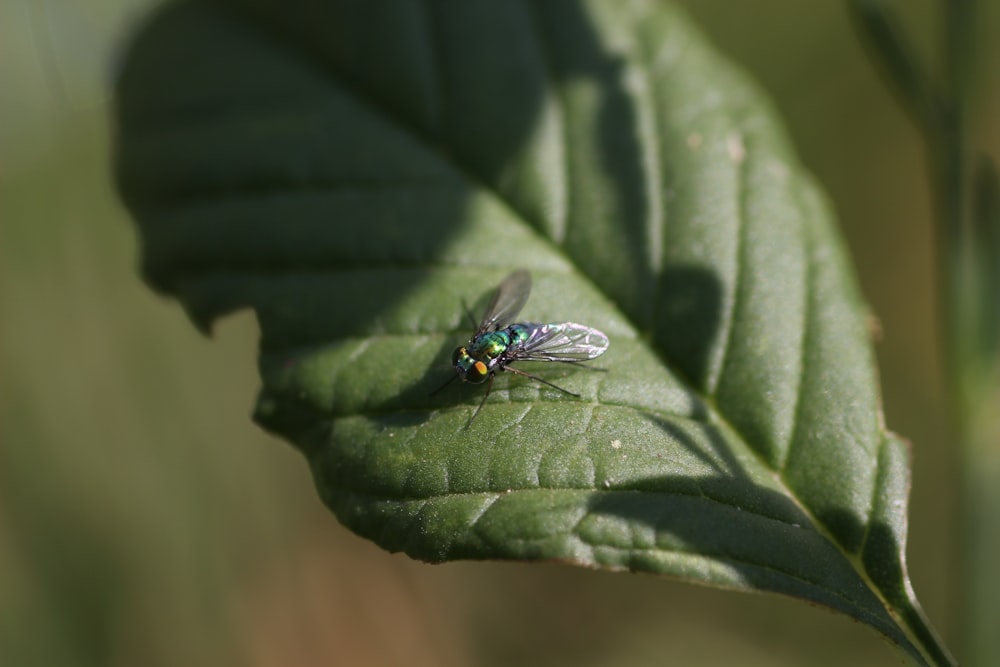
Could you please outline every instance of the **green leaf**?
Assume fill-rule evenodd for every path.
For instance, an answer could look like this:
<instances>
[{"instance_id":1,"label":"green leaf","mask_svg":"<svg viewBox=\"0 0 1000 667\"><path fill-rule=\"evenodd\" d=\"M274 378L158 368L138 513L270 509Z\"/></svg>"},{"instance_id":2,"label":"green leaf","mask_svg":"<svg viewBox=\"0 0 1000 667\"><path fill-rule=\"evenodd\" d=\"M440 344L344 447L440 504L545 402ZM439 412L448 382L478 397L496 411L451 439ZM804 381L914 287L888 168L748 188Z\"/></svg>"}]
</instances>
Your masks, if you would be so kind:
<instances>
[{"instance_id":1,"label":"green leaf","mask_svg":"<svg viewBox=\"0 0 1000 667\"><path fill-rule=\"evenodd\" d=\"M906 445L883 428L865 313L826 202L796 161L768 105L751 83L710 49L682 15L663 2L274 2L173 4L153 19L135 41L119 82L117 174L123 196L139 223L147 280L180 300L200 327L237 308L253 308L261 327L259 423L294 442L309 459L322 498L346 526L384 547L429 561L469 558L555 560L582 566L679 576L697 583L794 595L844 612L874 627L921 664L947 664L950 658L923 619L903 566L909 469ZM530 369L581 397L503 373L470 430L463 429L484 388L456 383L430 398L429 393L452 376L449 354L471 334L462 302L477 312L502 278L515 267L531 269L536 285L522 316L529 321L576 321L602 329L612 340L600 373L551 363Z\"/></svg>"}]
</instances>

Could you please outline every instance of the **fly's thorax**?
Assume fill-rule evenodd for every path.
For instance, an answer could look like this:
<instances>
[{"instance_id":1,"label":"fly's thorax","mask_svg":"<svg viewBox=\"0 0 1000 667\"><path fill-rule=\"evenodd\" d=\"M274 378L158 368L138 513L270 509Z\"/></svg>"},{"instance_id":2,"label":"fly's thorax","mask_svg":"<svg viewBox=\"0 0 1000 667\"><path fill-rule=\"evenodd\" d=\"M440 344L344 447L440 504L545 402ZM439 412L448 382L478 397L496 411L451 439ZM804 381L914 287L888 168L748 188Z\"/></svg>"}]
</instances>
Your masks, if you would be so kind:
<instances>
[{"instance_id":1,"label":"fly's thorax","mask_svg":"<svg viewBox=\"0 0 1000 667\"><path fill-rule=\"evenodd\" d=\"M477 336L469 343L468 354L473 357L488 362L498 358L511 346L512 338L508 328L481 334Z\"/></svg>"},{"instance_id":2,"label":"fly's thorax","mask_svg":"<svg viewBox=\"0 0 1000 667\"><path fill-rule=\"evenodd\" d=\"M513 324L508 326L505 331L509 341L508 346L514 346L522 345L529 340L533 331L539 327L539 325L527 323L525 324Z\"/></svg>"},{"instance_id":3,"label":"fly's thorax","mask_svg":"<svg viewBox=\"0 0 1000 667\"><path fill-rule=\"evenodd\" d=\"M489 374L489 367L487 363L471 355L466 347L460 347L455 349L452 359L453 365L456 371L463 381L473 383L483 383Z\"/></svg>"}]
</instances>

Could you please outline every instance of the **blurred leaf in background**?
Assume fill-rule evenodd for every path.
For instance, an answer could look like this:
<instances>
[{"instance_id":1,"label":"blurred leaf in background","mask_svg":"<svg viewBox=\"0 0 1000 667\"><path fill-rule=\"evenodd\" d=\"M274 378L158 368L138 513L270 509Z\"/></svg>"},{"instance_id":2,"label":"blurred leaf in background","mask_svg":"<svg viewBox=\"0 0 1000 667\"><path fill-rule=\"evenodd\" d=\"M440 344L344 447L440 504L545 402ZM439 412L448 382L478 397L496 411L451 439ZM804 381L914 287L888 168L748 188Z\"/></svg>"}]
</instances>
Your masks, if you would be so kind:
<instances>
[{"instance_id":1,"label":"blurred leaf in background","mask_svg":"<svg viewBox=\"0 0 1000 667\"><path fill-rule=\"evenodd\" d=\"M2 6L4 32L31 38L0 41L5 111L0 129L4 173L0 193L0 655L2 664L422 664L662 664L665 654L679 664L811 664L883 664L892 657L873 634L858 625L789 600L721 593L648 578L617 577L557 568L491 564L427 566L385 554L342 530L320 505L298 454L252 427L247 417L257 389L255 323L241 315L217 325L213 342L196 336L177 306L154 298L136 278L136 248L131 229L108 184L107 89L65 64L95 62L107 73L105 55L121 37L114 17L97 23L93 44L55 56L38 36L39 15L22 2ZM945 446L933 333L930 293L928 211L917 137L900 119L858 48L840 3L771 2L738 9L730 3L696 2L690 10L720 45L753 72L776 97L804 160L829 188L860 264L863 289L881 321L884 339L881 351L888 421L916 442L910 571L932 618L948 616L949 476L935 447ZM61 59L69 87L94 105L70 105L46 83L44 59ZM85 16L123 17L137 6L94 3ZM41 3L66 26L65 5Z\"/></svg>"}]
</instances>

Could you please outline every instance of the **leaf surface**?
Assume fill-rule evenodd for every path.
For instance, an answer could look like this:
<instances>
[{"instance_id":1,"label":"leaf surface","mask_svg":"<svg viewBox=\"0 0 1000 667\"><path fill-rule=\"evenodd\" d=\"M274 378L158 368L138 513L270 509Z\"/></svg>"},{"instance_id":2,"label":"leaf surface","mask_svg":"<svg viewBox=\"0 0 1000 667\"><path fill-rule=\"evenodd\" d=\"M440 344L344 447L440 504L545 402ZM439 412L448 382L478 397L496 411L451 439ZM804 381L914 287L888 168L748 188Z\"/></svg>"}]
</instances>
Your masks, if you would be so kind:
<instances>
[{"instance_id":1,"label":"leaf surface","mask_svg":"<svg viewBox=\"0 0 1000 667\"><path fill-rule=\"evenodd\" d=\"M742 74L712 51L682 15L661 2L267 2L173 4L154 18L135 41L119 83L117 171L121 192L140 225L145 276L155 287L176 296L203 329L227 312L252 307L261 327L259 423L294 442L308 458L323 499L346 526L384 547L430 561L470 558L556 560L583 566L657 573L735 589L782 592L823 604L868 623L924 665L949 662L916 604L904 568L908 465L906 445L883 427L865 311L825 200L797 162L768 104ZM484 388L457 383L429 397L452 373L449 354L472 333L462 304L477 313L507 272L529 268L536 284L522 318L537 322L575 321L602 329L612 341L598 372L555 363L524 368L581 395L579 399L505 373L469 431L463 429Z\"/></svg>"}]
</instances>

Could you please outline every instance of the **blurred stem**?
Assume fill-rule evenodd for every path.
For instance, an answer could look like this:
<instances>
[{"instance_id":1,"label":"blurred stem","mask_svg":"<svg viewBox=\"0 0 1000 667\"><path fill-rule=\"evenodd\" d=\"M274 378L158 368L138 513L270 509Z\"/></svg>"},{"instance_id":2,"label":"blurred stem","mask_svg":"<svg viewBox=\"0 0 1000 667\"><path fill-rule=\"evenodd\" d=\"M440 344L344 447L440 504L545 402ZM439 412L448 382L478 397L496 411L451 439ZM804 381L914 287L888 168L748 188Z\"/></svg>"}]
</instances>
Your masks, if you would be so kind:
<instances>
[{"instance_id":1,"label":"blurred stem","mask_svg":"<svg viewBox=\"0 0 1000 667\"><path fill-rule=\"evenodd\" d=\"M928 144L936 220L946 361L960 446L954 449L959 471L961 543L960 561L961 593L958 622L962 663L973 667L1000 666L1000 588L996 574L1000 556L1000 322L1000 189L995 168L985 160L974 170L969 141L967 111L974 71L976 13L975 0L944 0L944 80L941 86L934 86L883 0L855 0L854 5L865 33L909 113L914 116Z\"/></svg>"}]
</instances>

